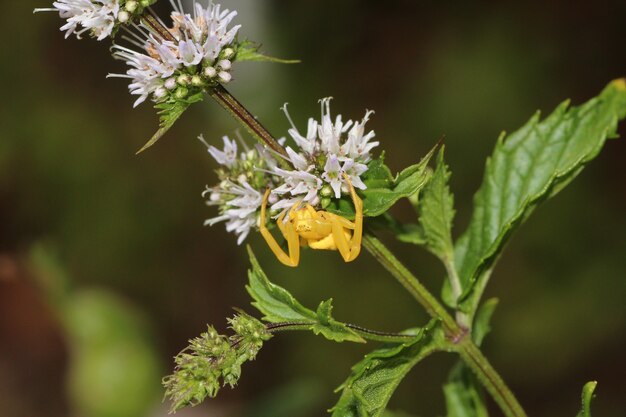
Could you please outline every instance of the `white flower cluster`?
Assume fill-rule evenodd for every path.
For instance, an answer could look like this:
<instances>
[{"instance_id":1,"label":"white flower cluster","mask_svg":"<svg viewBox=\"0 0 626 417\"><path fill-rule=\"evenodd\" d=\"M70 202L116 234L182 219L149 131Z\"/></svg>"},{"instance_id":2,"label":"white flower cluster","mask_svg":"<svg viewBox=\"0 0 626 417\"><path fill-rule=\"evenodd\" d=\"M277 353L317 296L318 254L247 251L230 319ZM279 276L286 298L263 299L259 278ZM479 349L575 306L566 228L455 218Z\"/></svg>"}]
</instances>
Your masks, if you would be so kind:
<instances>
[{"instance_id":1,"label":"white flower cluster","mask_svg":"<svg viewBox=\"0 0 626 417\"><path fill-rule=\"evenodd\" d=\"M226 231L235 233L238 237L237 243L241 244L247 237L251 229L258 227L258 214L265 190L276 186L275 177L266 174L276 166L276 161L267 150L258 145L251 149L244 146L244 152L238 153L237 143L226 136L223 138L224 144L224 149L220 150L213 146L207 144L201 135L200 139L207 146L208 151L221 167L217 171L220 183L213 187L207 187L202 195L206 199L208 195L207 206L218 206L220 215L205 221L205 225L213 225L220 222L226 222Z\"/></svg>"},{"instance_id":2,"label":"white flower cluster","mask_svg":"<svg viewBox=\"0 0 626 417\"><path fill-rule=\"evenodd\" d=\"M318 209L325 209L333 199L339 199L350 192L343 174L348 176L354 187L363 190L367 188L361 177L368 169L367 165L371 160L371 150L380 144L371 140L375 137L374 131L366 132L365 125L373 112L367 111L363 119L357 123L351 120L344 123L340 115L333 120L330 114L330 98L321 100L322 112L320 121L309 119L306 136L301 134L295 126L285 107L283 109L292 126L288 132L296 144L296 148L286 147L288 156L287 160L294 169L286 170L280 167L276 158L281 157L258 145L238 155L237 142L224 137L224 149L220 150L205 143L209 152L220 165L218 172L220 183L212 188L207 188L203 196L208 196L207 204L219 206L220 216L205 221L205 225L211 225L225 220L227 230L239 235L238 244L242 243L252 228L257 228L259 212L265 190L272 189L268 200L274 217L298 204L307 203Z\"/></svg>"},{"instance_id":3,"label":"white flower cluster","mask_svg":"<svg viewBox=\"0 0 626 417\"><path fill-rule=\"evenodd\" d=\"M209 3L205 9L199 2L194 2L193 15L184 12L181 5L170 0L174 9L171 15L172 27L168 28L161 21L153 20L159 24L158 29L149 25L132 25L137 33L131 32L132 38L126 37L139 51L119 45L113 45L114 57L126 61L131 68L124 74L110 74L109 77L117 77L128 78L132 81L129 87L131 94L140 96L133 105L138 105L150 97L156 102L166 101L170 95L179 101L209 85L217 83L228 83L232 77L230 72L233 58L236 52L234 42L240 25L227 28L237 14L237 11L221 10L220 5Z\"/></svg>"},{"instance_id":4,"label":"white flower cluster","mask_svg":"<svg viewBox=\"0 0 626 417\"><path fill-rule=\"evenodd\" d=\"M102 40L112 35L116 24L129 22L133 16L135 16L142 12L144 8L154 3L157 0L58 0L53 3L53 8L39 8L34 10L35 12L46 11L51 11L58 12L61 18L66 20L66 24L60 28L65 34L66 38L74 33L79 40L84 32L88 32L98 40Z\"/></svg>"},{"instance_id":5,"label":"white flower cluster","mask_svg":"<svg viewBox=\"0 0 626 417\"><path fill-rule=\"evenodd\" d=\"M347 175L355 189L367 189L360 176L368 170L367 164L371 159L370 151L380 143L371 141L375 136L374 131L365 132L365 126L373 112L368 110L360 123L349 120L344 122L340 114L333 120L330 113L330 98L321 99L321 122L310 117L306 135L302 135L296 127L287 111L286 104L283 109L292 127L287 131L296 143L298 149L286 148L291 163L295 170L286 170L276 167L273 172L282 178L283 184L271 192L282 198L271 206L273 210L285 210L300 202L304 202L324 208L329 204L332 198L338 199L349 191L343 173Z\"/></svg>"}]
</instances>

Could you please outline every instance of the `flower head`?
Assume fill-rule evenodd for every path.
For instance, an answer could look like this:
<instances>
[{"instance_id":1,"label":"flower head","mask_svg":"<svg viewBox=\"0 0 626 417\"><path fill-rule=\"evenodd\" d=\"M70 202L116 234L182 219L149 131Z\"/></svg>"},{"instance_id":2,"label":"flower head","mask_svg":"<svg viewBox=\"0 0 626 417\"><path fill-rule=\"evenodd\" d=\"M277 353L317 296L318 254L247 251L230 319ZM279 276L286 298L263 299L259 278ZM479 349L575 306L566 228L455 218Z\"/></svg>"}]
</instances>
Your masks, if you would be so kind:
<instances>
[{"instance_id":1,"label":"flower head","mask_svg":"<svg viewBox=\"0 0 626 417\"><path fill-rule=\"evenodd\" d=\"M223 151L207 143L200 137L207 147L209 153L221 167L217 171L220 183L213 187L207 187L203 195L207 200L207 205L218 207L220 215L205 221L205 225L213 225L222 221L226 223L226 230L238 235L238 244L242 243L252 229L258 227L258 215L262 202L263 192L268 188L273 188L277 186L276 178L268 172L276 167L276 160L264 149L259 145L253 148L245 148L243 152L238 153L237 142L227 137L223 137L224 145Z\"/></svg>"},{"instance_id":2,"label":"flower head","mask_svg":"<svg viewBox=\"0 0 626 417\"><path fill-rule=\"evenodd\" d=\"M46 11L51 11L58 12L61 18L67 21L60 29L65 32L66 38L73 34L79 39L86 32L99 40L102 40L113 35L118 25L127 23L140 15L146 7L154 3L157 0L58 0L53 3L53 8L38 8L34 10L35 12Z\"/></svg>"},{"instance_id":3,"label":"flower head","mask_svg":"<svg viewBox=\"0 0 626 417\"><path fill-rule=\"evenodd\" d=\"M131 79L129 87L131 94L139 96L134 105L138 105L149 98L156 102L163 102L171 98L181 100L209 86L219 83L227 83L232 79L231 68L237 47L235 39L241 25L228 27L236 15L237 11L222 10L220 5L209 3L205 9L199 2L194 3L192 15L181 9L180 3L171 2L174 9L171 15L172 27L166 27L163 22L155 18L146 19L141 25L133 24L134 32L126 40L132 44L134 48L118 45L113 46L115 57L127 62L130 68L125 74L110 74L109 77L119 77Z\"/></svg>"},{"instance_id":4,"label":"flower head","mask_svg":"<svg viewBox=\"0 0 626 417\"><path fill-rule=\"evenodd\" d=\"M348 176L355 188L367 189L360 176L367 171L367 164L371 159L371 151L380 143L371 140L375 137L374 131L366 132L365 126L373 112L368 110L361 121L357 122L350 120L344 122L340 114L333 120L330 111L330 98L321 99L321 117L320 122L310 117L306 134L302 134L295 125L290 116L285 105L283 109L291 125L288 132L297 146L295 150L290 147L285 148L289 159L295 170L286 170L276 167L273 172L282 178L283 184L271 191L282 199L273 204L272 209L283 210L291 207L299 201L324 208L329 204L331 198L338 199L349 192L344 174Z\"/></svg>"}]
</instances>

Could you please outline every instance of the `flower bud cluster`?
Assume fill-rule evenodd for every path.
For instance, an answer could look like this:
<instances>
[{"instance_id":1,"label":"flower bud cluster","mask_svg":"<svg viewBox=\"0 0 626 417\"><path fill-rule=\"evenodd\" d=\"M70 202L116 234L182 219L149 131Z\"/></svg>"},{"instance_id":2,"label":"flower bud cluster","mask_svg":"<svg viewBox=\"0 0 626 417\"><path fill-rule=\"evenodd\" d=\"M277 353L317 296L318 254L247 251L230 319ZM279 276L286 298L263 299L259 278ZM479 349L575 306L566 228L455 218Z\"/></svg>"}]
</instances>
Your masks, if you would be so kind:
<instances>
[{"instance_id":1,"label":"flower bud cluster","mask_svg":"<svg viewBox=\"0 0 626 417\"><path fill-rule=\"evenodd\" d=\"M276 168L277 161L270 152L259 145L249 149L242 140L243 152L239 153L237 143L226 136L223 138L224 149L220 150L213 146L208 144L200 137L207 147L208 151L220 166L216 172L220 182L212 187L207 187L202 196L207 199L207 205L218 207L219 216L206 220L204 225L213 225L219 222L225 221L227 231L235 233L238 237L238 245L243 242L252 228L258 228L258 214L265 190L277 187L276 177L267 173Z\"/></svg>"},{"instance_id":2,"label":"flower bud cluster","mask_svg":"<svg viewBox=\"0 0 626 417\"><path fill-rule=\"evenodd\" d=\"M215 397L222 386L235 386L240 377L242 364L255 359L264 342L273 337L266 329L263 323L240 311L234 318L228 320L231 328L235 334L229 337L220 334L211 326L198 337L189 341L189 346L174 358L176 366L173 374L164 378L163 383L166 389L166 396L172 400L172 412L189 405L194 406L200 403L207 397Z\"/></svg>"},{"instance_id":3,"label":"flower bud cluster","mask_svg":"<svg viewBox=\"0 0 626 417\"><path fill-rule=\"evenodd\" d=\"M130 69L124 74L109 74L110 77L128 78L132 81L129 87L131 94L140 96L133 105L138 105L150 98L157 103L182 100L218 83L226 84L232 80L231 70L233 61L236 57L237 45L235 38L241 26L228 27L237 14L236 11L222 10L220 5L209 3L206 8L195 1L192 14L186 13L172 2L175 8L170 17L172 22L171 27L166 27L162 21L150 20L151 24L135 25L130 37L125 38L133 46L113 45L113 56L128 63Z\"/></svg>"},{"instance_id":4,"label":"flower bud cluster","mask_svg":"<svg viewBox=\"0 0 626 417\"><path fill-rule=\"evenodd\" d=\"M61 18L67 21L60 29L65 32L66 38L73 34L79 39L86 32L93 37L102 40L113 35L119 26L130 23L141 15L145 9L156 2L156 0L58 0L53 3L53 8L37 8L34 12L47 11L58 12Z\"/></svg>"}]
</instances>

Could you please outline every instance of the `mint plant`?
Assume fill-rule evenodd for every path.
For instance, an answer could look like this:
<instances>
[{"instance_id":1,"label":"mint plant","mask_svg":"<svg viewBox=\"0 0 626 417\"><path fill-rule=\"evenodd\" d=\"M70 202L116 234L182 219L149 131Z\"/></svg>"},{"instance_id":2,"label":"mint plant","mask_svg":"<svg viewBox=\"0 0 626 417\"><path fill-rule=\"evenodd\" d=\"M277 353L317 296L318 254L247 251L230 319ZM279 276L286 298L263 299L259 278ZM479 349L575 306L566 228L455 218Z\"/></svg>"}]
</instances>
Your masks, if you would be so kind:
<instances>
[{"instance_id":1,"label":"mint plant","mask_svg":"<svg viewBox=\"0 0 626 417\"><path fill-rule=\"evenodd\" d=\"M415 298L416 303L432 317L430 321L398 333L342 322L332 314L332 299L321 301L317 306L305 307L286 289L271 282L249 246L250 269L246 288L262 318L257 319L240 309L230 321L231 336L220 335L211 326L175 358L174 373L162 380L173 412L217 395L221 387L236 385L245 362L253 360L267 341L283 331L307 331L335 342L382 343L355 365L339 390L339 399L330 412L337 417L382 416L396 388L416 364L439 351L458 355L460 361L451 369L444 391L448 417L483 417L488 415L483 390L489 394L507 417L525 417L526 413L510 389L479 348L488 333L498 300L482 300L495 266L510 238L538 206L566 187L616 134L618 122L626 117L626 79L613 80L596 97L577 107L565 101L544 119L537 113L516 132L501 135L486 163L483 182L475 195L473 212L467 229L456 238L452 226L455 214L454 195L448 184L453 170L446 163L443 142L394 176L384 160L384 144L365 126L374 112L367 110L360 121L344 120L341 115L331 118L330 99L321 99L321 119L310 118L306 132L300 131L283 107L290 124L289 139L274 137L224 86L232 81L233 63L246 60L288 62L259 54L257 44L237 39L241 26L230 26L237 15L210 2L205 6L195 1L192 13L184 9L180 1L170 1L173 13L163 21L150 7L154 1L108 0L67 0L54 2L54 9L67 21L61 29L78 36L86 32L100 40L110 36L131 46L113 45L113 56L126 61L131 69L117 77L130 78L130 93L139 96L135 105L151 98L161 118L161 127L142 150L147 149L162 137L188 107L208 95L238 120L256 143L245 137L223 138L223 150L201 137L210 155L219 163L217 185L204 191L209 205L217 207L218 213L204 224L223 222L241 245L249 234L260 231L279 261L297 268L301 246L316 250L338 250L347 263L360 254L361 246ZM377 237L383 229L404 242L431 253L441 261L446 271L439 300ZM415 220L406 224L394 218L389 209L405 197L415 209ZM591 382L583 387L581 416L590 417L590 401L597 383ZM281 233L286 244L274 240Z\"/></svg>"}]
</instances>

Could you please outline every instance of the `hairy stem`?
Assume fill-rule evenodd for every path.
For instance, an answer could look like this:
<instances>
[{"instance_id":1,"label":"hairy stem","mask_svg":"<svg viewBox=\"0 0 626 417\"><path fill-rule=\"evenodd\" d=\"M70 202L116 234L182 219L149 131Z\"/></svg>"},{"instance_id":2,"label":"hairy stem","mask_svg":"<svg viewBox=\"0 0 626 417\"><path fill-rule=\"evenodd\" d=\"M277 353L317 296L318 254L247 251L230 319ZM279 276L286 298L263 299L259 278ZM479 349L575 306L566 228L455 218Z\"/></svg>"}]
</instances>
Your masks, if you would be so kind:
<instances>
[{"instance_id":1,"label":"hairy stem","mask_svg":"<svg viewBox=\"0 0 626 417\"><path fill-rule=\"evenodd\" d=\"M463 360L474 372L483 385L503 411L507 417L527 417L525 412L511 391L477 346L472 342L471 338L466 338L458 345L458 352Z\"/></svg>"},{"instance_id":2,"label":"hairy stem","mask_svg":"<svg viewBox=\"0 0 626 417\"><path fill-rule=\"evenodd\" d=\"M404 287L426 310L431 317L441 320L447 335L452 339L454 339L462 337L462 333L454 320L447 311L437 300L419 281L383 244L383 243L371 234L368 233L363 236L362 244L386 270L387 269Z\"/></svg>"},{"instance_id":3,"label":"hairy stem","mask_svg":"<svg viewBox=\"0 0 626 417\"><path fill-rule=\"evenodd\" d=\"M498 404L507 417L526 417L526 414L512 392L481 352L472 341L467 329L459 326L443 306L419 281L384 245L380 240L369 233L363 236L363 245L414 297L426 310L432 317L441 321L448 340L450 348L458 353L471 369L475 372L479 379Z\"/></svg>"},{"instance_id":4,"label":"hairy stem","mask_svg":"<svg viewBox=\"0 0 626 417\"><path fill-rule=\"evenodd\" d=\"M347 323L343 323L344 325L352 330L360 336L367 340L389 343L405 343L410 341L415 338L415 336L396 333L376 331L372 330L356 325ZM275 333L279 332L288 331L309 330L310 326L314 325L314 322L285 322L281 323L274 323L266 325L266 329L271 333Z\"/></svg>"},{"instance_id":5,"label":"hairy stem","mask_svg":"<svg viewBox=\"0 0 626 417\"><path fill-rule=\"evenodd\" d=\"M236 120L240 122L245 129L262 144L267 146L280 155L286 158L287 154L284 148L280 145L266 128L231 94L219 83L217 86L209 88L208 92L210 96L233 116ZM280 163L285 164L286 160L282 158L278 158Z\"/></svg>"}]
</instances>

